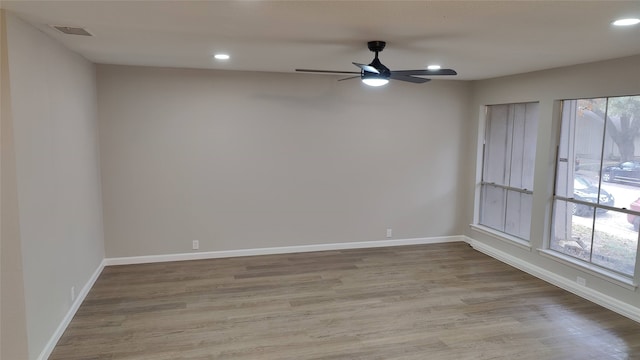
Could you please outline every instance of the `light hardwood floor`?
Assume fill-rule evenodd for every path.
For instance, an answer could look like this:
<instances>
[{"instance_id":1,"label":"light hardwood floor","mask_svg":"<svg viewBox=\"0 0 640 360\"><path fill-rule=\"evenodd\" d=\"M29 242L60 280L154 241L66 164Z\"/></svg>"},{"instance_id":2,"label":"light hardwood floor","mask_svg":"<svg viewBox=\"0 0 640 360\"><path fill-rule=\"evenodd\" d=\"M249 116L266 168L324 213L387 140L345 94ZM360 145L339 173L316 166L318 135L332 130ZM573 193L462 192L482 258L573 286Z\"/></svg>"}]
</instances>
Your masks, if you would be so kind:
<instances>
[{"instance_id":1,"label":"light hardwood floor","mask_svg":"<svg viewBox=\"0 0 640 360\"><path fill-rule=\"evenodd\" d=\"M206 260L106 267L56 347L50 359L152 359L156 360L175 359L291 359L368 359L640 359L640 324L612 312L482 254L463 243L440 244Z\"/></svg>"}]
</instances>

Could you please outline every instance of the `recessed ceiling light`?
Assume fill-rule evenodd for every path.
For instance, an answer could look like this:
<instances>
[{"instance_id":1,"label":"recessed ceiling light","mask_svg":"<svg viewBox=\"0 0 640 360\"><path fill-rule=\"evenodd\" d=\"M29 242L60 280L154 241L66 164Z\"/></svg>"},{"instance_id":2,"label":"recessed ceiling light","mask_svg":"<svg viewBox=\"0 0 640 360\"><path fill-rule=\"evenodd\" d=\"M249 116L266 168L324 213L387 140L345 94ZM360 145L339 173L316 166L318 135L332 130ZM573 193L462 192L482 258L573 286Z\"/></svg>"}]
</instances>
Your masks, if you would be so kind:
<instances>
[{"instance_id":1,"label":"recessed ceiling light","mask_svg":"<svg viewBox=\"0 0 640 360\"><path fill-rule=\"evenodd\" d=\"M439 65L430 65L426 68L429 70L437 70L441 69L441 66Z\"/></svg>"},{"instance_id":2,"label":"recessed ceiling light","mask_svg":"<svg viewBox=\"0 0 640 360\"><path fill-rule=\"evenodd\" d=\"M227 60L231 57L227 54L215 54L214 57L215 59L220 60Z\"/></svg>"},{"instance_id":3,"label":"recessed ceiling light","mask_svg":"<svg viewBox=\"0 0 640 360\"><path fill-rule=\"evenodd\" d=\"M624 18L626 19L621 19L615 20L612 24L616 26L628 26L635 25L640 23L640 19L636 18Z\"/></svg>"}]
</instances>

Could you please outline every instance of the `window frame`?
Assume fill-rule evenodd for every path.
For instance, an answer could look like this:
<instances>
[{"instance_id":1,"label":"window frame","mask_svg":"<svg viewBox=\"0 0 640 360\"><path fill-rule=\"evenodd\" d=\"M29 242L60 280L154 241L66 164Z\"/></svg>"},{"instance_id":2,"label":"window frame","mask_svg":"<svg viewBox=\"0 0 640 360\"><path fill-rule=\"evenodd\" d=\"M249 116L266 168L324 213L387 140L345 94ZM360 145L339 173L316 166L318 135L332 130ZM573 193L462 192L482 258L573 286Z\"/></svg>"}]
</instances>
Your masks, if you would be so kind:
<instances>
[{"instance_id":1,"label":"window frame","mask_svg":"<svg viewBox=\"0 0 640 360\"><path fill-rule=\"evenodd\" d=\"M511 169L511 165L505 164L504 173L506 185L487 180L487 162L488 157L487 144L491 123L490 111L492 106L507 106L507 117L510 124L506 127L511 128L512 134L506 136L505 141L509 146L505 146L505 159L509 158L509 162L513 162L514 146L513 130L515 125L516 110L518 105L525 107L523 129L523 136L527 136L527 124L531 121L529 116L535 117L532 154L533 154L531 167L535 168L535 162L539 121L540 101L526 101L520 102L497 104L488 104L481 106L481 121L478 135L479 145L479 155L477 159L477 164L476 180L477 188L475 200L474 220L470 227L492 237L520 247L531 252L531 226L534 196L533 192L535 171L531 171L531 179L530 188L512 186L510 183L512 174L507 174ZM506 221L508 206L508 195L519 194L525 194L530 196L530 205L526 238L506 231ZM502 209L504 216L504 231L482 223L485 189L490 187L503 190ZM527 106L536 106L532 113L527 113ZM523 157L526 151L526 144L523 143Z\"/></svg>"},{"instance_id":2,"label":"window frame","mask_svg":"<svg viewBox=\"0 0 640 360\"><path fill-rule=\"evenodd\" d=\"M590 274L631 290L636 290L640 282L640 230L638 234L634 271L632 275L608 268L593 261L593 250L590 250L590 257L588 261L578 257L567 254L552 248L552 242L554 238L554 220L556 216L556 209L555 205L557 200L566 202L568 204L574 203L588 206L593 208L592 227L592 236L591 240L593 244L595 230L597 209L603 209L620 213L640 216L640 212L623 207L610 206L581 200L569 195L565 196L557 194L558 178L560 174L560 162L574 160L569 158L565 159L560 159L560 147L562 139L562 128L564 124L564 109L566 101L573 101L593 99L606 99L607 107L610 99L615 98L640 96L640 95L618 95L559 99L559 129L556 144L556 150L553 177L553 189L550 210L548 215L550 220L547 235L542 249L538 249L539 254L560 262L573 268L584 271ZM599 167L598 198L602 189L602 175L604 167L604 148L607 134L605 121L603 129L603 140ZM632 164L640 163L640 160L629 160ZM609 109L605 108L606 117Z\"/></svg>"}]
</instances>

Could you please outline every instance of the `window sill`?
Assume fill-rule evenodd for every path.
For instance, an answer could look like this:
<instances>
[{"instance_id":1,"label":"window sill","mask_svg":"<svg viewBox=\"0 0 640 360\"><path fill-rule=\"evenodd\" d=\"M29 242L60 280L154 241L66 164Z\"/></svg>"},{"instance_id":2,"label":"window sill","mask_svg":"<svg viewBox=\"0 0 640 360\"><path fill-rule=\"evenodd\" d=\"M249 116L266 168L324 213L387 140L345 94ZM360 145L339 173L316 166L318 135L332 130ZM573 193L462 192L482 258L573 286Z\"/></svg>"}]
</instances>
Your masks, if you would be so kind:
<instances>
[{"instance_id":1,"label":"window sill","mask_svg":"<svg viewBox=\"0 0 640 360\"><path fill-rule=\"evenodd\" d=\"M638 286L634 283L632 279L619 274L573 258L553 250L545 249L538 249L539 255L546 257L570 267L581 271L629 290L635 291Z\"/></svg>"},{"instance_id":2,"label":"window sill","mask_svg":"<svg viewBox=\"0 0 640 360\"><path fill-rule=\"evenodd\" d=\"M509 244L514 245L527 251L531 251L532 249L530 242L507 234L481 225L475 224L470 224L471 229L479 232L486 235Z\"/></svg>"}]
</instances>

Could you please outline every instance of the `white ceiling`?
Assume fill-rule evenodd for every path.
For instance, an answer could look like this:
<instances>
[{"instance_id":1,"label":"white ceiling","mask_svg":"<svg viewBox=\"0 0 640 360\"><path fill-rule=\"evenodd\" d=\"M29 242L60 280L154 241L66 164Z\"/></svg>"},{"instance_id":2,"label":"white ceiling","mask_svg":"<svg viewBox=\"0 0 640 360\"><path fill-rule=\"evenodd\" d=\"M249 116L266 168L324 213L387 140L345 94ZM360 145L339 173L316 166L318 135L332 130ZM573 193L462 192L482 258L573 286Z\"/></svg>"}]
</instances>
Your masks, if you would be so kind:
<instances>
[{"instance_id":1,"label":"white ceiling","mask_svg":"<svg viewBox=\"0 0 640 360\"><path fill-rule=\"evenodd\" d=\"M3 1L1 5L95 63L285 72L301 68L359 71L351 62L369 63L374 55L365 47L368 40L385 40L388 45L379 57L391 70L418 69L434 63L458 70L457 79L482 79L626 56L640 54L640 26L623 28L613 27L610 21L622 17L640 17L640 1L307 1L72 1ZM93 37L65 35L51 29L48 25L80 26L92 33ZM229 52L231 60L222 62L211 60L214 52Z\"/></svg>"}]
</instances>

